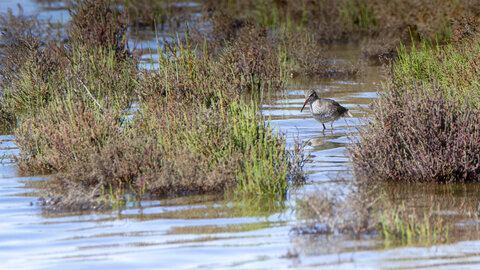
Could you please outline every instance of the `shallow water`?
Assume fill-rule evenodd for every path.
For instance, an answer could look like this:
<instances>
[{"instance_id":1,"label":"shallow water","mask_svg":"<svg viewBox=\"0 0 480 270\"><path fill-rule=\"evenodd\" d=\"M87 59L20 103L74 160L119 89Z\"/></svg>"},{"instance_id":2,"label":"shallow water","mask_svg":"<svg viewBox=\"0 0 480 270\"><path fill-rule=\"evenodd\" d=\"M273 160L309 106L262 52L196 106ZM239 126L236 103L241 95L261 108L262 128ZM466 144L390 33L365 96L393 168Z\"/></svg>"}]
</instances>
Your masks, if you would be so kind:
<instances>
[{"instance_id":1,"label":"shallow water","mask_svg":"<svg viewBox=\"0 0 480 270\"><path fill-rule=\"evenodd\" d=\"M36 199L34 187L47 178L41 177L20 177L11 156L18 152L11 135L0 136L0 154L3 158L0 167L0 260L2 269L84 269L88 267L124 269L153 269L230 268L234 269L339 268L373 269L382 268L469 268L476 269L480 261L480 246L478 230L450 235L450 244L427 246L389 246L374 236L365 236L355 239L342 235L306 235L295 233L292 229L303 223L298 214L295 201L318 190L333 190L342 188L344 183L352 180L351 167L345 148L356 133L356 128L369 113L369 106L377 96L378 85L381 79L380 67L369 66L362 77L351 79L292 80L284 93L271 93L263 98L262 113L270 118L269 122L287 137L288 146L292 147L294 140L304 142L310 159L305 167L308 175L308 184L292 192L285 203L267 201L229 201L220 196L195 196L164 200L155 200L129 203L125 209L94 212L55 213L43 209ZM456 207L478 204L478 186L450 186L453 190L447 198L442 188L407 186L395 195L410 204L420 203L425 196L446 201L441 211L454 216ZM350 109L354 117L335 121L333 131L322 132L322 125L309 116L308 109L301 113L300 109L304 101L304 91L312 88L318 91L320 97L332 98ZM27 15L37 12L42 16L63 20L68 14L58 3L53 6L25 0L21 2ZM357 61L360 52L356 45L336 45L329 50L338 60ZM458 228L478 227L477 217L456 223ZM1 12L10 7L15 10L14 1L0 1ZM140 44L157 44L153 40L146 39ZM298 256L286 256L289 252Z\"/></svg>"}]
</instances>

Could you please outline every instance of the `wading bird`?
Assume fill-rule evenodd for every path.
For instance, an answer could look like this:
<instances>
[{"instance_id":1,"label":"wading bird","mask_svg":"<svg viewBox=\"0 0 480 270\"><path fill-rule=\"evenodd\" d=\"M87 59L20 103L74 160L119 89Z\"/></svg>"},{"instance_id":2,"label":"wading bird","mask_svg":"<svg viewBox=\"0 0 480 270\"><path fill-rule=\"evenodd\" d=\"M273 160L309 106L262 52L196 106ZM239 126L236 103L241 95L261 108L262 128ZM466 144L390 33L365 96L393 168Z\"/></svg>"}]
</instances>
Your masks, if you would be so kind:
<instances>
[{"instance_id":1,"label":"wading bird","mask_svg":"<svg viewBox=\"0 0 480 270\"><path fill-rule=\"evenodd\" d=\"M326 129L324 123L331 122L331 132L333 132L333 121L337 120L338 118L342 117L346 114L351 117L352 117L348 109L342 106L337 102L331 99L319 98L314 90L308 90L305 94L306 100L301 110L301 113L305 107L308 102L310 106L310 110L314 119L322 123L323 127L323 132Z\"/></svg>"}]
</instances>

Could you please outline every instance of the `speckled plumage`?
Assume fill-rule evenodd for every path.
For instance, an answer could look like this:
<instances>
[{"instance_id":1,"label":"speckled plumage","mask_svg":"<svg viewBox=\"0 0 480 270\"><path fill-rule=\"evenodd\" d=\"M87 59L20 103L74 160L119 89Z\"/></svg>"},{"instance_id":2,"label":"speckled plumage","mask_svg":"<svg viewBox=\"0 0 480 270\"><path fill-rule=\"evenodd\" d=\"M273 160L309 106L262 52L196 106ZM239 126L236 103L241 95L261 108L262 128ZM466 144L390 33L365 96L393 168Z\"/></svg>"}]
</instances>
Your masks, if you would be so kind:
<instances>
[{"instance_id":1,"label":"speckled plumage","mask_svg":"<svg viewBox=\"0 0 480 270\"><path fill-rule=\"evenodd\" d=\"M347 108L343 107L337 102L331 99L319 98L314 90L308 90L305 94L306 100L301 110L302 112L308 101L312 115L317 121L321 122L325 130L324 123L331 122L331 129L333 129L333 121L337 120L338 118L342 117L346 114L351 116Z\"/></svg>"}]
</instances>

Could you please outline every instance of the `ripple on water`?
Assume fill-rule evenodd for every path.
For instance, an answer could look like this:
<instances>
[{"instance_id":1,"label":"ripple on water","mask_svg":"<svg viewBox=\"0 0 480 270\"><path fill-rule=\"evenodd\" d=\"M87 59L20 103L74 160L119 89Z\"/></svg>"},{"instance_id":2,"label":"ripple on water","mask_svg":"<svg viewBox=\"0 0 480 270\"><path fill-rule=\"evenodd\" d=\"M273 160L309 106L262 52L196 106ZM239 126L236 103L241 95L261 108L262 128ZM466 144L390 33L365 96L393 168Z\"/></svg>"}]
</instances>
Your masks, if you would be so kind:
<instances>
[{"instance_id":1,"label":"ripple on water","mask_svg":"<svg viewBox=\"0 0 480 270\"><path fill-rule=\"evenodd\" d=\"M43 177L20 177L11 157L19 153L11 135L0 136L0 156L7 157L0 166L0 260L4 269L83 269L87 268L132 269L168 269L217 268L248 269L323 268L337 269L350 268L409 268L424 267L437 268L476 267L480 262L480 242L474 241L430 247L409 247L379 250L379 243L373 238L356 239L344 238L338 235L297 235L290 230L302 222L296 211L296 199L319 190L338 189L351 179L351 169L345 148L355 136L356 127L362 124L361 119L377 95L375 82L380 81L378 68L368 66L366 76L360 78L305 80L291 81L285 93L275 95L262 106L262 113L271 119L270 124L287 137L287 146L292 148L295 140L305 143L307 152L311 159L306 165L309 181L307 185L292 192L292 197L284 203L258 200L241 201L225 199L221 196L193 196L182 198L130 202L126 208L101 212L82 212L54 213L43 210L37 204L30 188L25 188L25 182L46 181ZM304 91L308 89L316 89L321 97L335 99L350 109L355 117L335 121L333 134L328 129L322 132L321 124L312 119L308 111L300 112L304 99ZM22 0L22 5L27 15L43 9L41 17L50 16L63 21L68 18L68 12L61 8L47 8L38 1ZM146 38L140 42L142 48L157 48L153 33L137 34ZM340 55L359 55L359 47L347 44L337 51ZM2 10L11 7L15 12L16 4L11 1L1 1ZM155 67L155 61L146 61L154 55L143 57L146 66ZM300 257L286 258L287 251L298 253Z\"/></svg>"}]
</instances>

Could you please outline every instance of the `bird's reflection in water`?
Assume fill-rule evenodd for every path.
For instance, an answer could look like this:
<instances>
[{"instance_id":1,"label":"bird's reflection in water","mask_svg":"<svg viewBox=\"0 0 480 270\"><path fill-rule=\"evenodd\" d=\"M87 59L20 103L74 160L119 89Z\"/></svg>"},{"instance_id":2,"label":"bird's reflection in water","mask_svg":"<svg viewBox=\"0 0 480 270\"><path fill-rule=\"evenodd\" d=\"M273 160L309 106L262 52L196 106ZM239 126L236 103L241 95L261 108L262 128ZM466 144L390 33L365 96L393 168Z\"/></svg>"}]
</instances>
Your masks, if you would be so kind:
<instances>
[{"instance_id":1,"label":"bird's reflection in water","mask_svg":"<svg viewBox=\"0 0 480 270\"><path fill-rule=\"evenodd\" d=\"M319 133L323 135L321 135L314 137L311 138L305 142L304 141L304 146L309 146L313 148L312 150L315 151L319 151L331 149L340 147L344 147L348 144L344 143L336 142L334 140L338 139L346 135L347 134L340 134L333 136L326 136L320 132Z\"/></svg>"}]
</instances>

